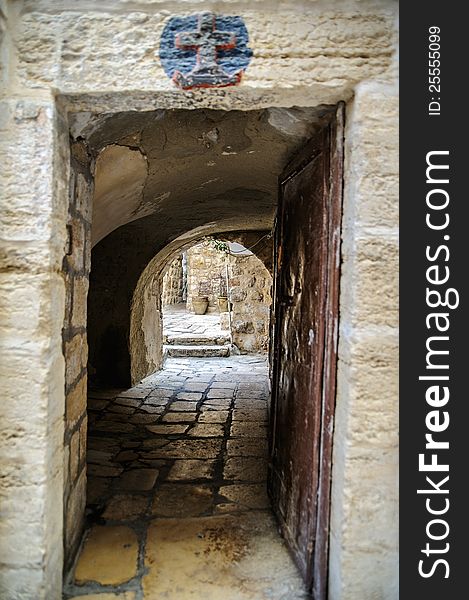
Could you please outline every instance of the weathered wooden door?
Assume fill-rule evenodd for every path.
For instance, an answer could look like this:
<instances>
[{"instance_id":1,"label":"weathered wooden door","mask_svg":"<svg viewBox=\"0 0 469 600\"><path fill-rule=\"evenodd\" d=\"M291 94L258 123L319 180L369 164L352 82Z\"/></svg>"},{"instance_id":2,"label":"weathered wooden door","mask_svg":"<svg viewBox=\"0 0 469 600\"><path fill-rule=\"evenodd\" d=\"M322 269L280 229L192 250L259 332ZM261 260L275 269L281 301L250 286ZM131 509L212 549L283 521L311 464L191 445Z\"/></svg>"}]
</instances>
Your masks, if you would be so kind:
<instances>
[{"instance_id":1,"label":"weathered wooden door","mask_svg":"<svg viewBox=\"0 0 469 600\"><path fill-rule=\"evenodd\" d=\"M343 107L342 103L330 119L286 169L280 181L279 204L276 229L274 291L274 326L272 347L273 363L273 391L271 417L271 445L270 494L283 534L315 600L326 598L332 437L335 388L336 347L337 342L340 227L342 198L343 130Z\"/></svg>"}]
</instances>

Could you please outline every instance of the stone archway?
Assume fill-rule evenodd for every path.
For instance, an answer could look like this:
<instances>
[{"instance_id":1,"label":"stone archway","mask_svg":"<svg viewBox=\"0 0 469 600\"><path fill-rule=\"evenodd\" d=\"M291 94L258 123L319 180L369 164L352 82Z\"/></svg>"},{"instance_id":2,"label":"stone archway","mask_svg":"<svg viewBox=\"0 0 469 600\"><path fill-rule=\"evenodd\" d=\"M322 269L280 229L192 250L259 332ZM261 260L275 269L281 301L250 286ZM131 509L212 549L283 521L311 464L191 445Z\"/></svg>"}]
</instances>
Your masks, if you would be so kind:
<instances>
[{"instance_id":1,"label":"stone archway","mask_svg":"<svg viewBox=\"0 0 469 600\"><path fill-rule=\"evenodd\" d=\"M162 339L161 280L164 270L178 253L191 247L206 236L215 232L206 227L202 236L200 229L193 232L188 232L161 250L148 264L139 279L134 291L131 306L129 347L131 368L131 378L134 383L147 376L160 367L162 358ZM251 246L255 245L269 233L252 231L248 232L216 232L217 238L232 241L236 241ZM272 268L272 241L270 236L267 241L255 247L256 255L267 268Z\"/></svg>"},{"instance_id":2,"label":"stone archway","mask_svg":"<svg viewBox=\"0 0 469 600\"><path fill-rule=\"evenodd\" d=\"M96 187L92 218L99 233L95 235L96 244L93 249L88 321L89 325L89 359L95 379L130 386L130 358L127 346L130 333L129 308L140 277L151 260L162 251L161 258L176 244L215 232L250 231L269 231L273 225L277 192L277 177L288 158L319 127L329 109L322 107L307 109L270 109L259 111L155 111L148 113L124 113L82 126L79 133L96 155ZM119 209L113 212L112 194L117 194ZM99 242L99 237L111 228L112 232ZM128 158L128 172L123 168Z\"/></svg>"}]
</instances>

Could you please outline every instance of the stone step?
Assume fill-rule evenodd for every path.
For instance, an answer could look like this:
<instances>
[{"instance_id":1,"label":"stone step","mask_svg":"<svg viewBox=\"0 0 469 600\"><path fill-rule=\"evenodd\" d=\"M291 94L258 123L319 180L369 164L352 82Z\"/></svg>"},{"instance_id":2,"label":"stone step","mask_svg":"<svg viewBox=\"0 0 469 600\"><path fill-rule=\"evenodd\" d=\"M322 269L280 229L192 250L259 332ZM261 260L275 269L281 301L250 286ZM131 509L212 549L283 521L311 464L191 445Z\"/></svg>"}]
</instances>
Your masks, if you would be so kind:
<instances>
[{"instance_id":1,"label":"stone step","mask_svg":"<svg viewBox=\"0 0 469 600\"><path fill-rule=\"evenodd\" d=\"M164 352L166 356L175 357L228 357L230 354L230 345L172 345L164 345Z\"/></svg>"},{"instance_id":2,"label":"stone step","mask_svg":"<svg viewBox=\"0 0 469 600\"><path fill-rule=\"evenodd\" d=\"M209 336L201 334L199 335L192 333L186 334L170 335L164 336L164 343L171 346L176 345L187 346L185 345L204 346L222 346L230 342L230 335L227 333L221 333L215 336Z\"/></svg>"}]
</instances>

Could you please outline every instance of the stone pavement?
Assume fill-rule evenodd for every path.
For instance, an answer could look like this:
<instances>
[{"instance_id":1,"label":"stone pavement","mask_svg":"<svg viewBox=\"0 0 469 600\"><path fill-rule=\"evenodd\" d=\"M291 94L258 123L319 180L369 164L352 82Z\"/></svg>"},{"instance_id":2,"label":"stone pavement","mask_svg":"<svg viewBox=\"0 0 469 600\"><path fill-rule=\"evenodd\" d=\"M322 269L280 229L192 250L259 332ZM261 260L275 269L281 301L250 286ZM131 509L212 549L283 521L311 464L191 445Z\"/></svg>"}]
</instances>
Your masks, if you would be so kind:
<instances>
[{"instance_id":1,"label":"stone pavement","mask_svg":"<svg viewBox=\"0 0 469 600\"><path fill-rule=\"evenodd\" d=\"M219 359L169 358L163 370L147 378L132 389L91 392L89 403L88 476L88 529L73 579L65 588L65 599L108 600L115 597L125 600L291 600L307 598L296 569L277 531L266 493L267 448L266 429L268 390L267 364L265 358L251 355Z\"/></svg>"},{"instance_id":2,"label":"stone pavement","mask_svg":"<svg viewBox=\"0 0 469 600\"><path fill-rule=\"evenodd\" d=\"M230 334L228 330L222 330L220 326L220 315L216 313L210 313L203 315L196 315L186 310L185 304L166 306L163 312L163 324L164 350L167 355L174 357L183 357L187 356L198 357L219 357L230 356Z\"/></svg>"},{"instance_id":3,"label":"stone pavement","mask_svg":"<svg viewBox=\"0 0 469 600\"><path fill-rule=\"evenodd\" d=\"M219 313L207 313L203 315L197 315L186 310L185 304L177 304L164 307L163 312L164 335L171 337L177 337L187 335L199 336L209 338L215 338L227 333L220 328L220 317Z\"/></svg>"}]
</instances>

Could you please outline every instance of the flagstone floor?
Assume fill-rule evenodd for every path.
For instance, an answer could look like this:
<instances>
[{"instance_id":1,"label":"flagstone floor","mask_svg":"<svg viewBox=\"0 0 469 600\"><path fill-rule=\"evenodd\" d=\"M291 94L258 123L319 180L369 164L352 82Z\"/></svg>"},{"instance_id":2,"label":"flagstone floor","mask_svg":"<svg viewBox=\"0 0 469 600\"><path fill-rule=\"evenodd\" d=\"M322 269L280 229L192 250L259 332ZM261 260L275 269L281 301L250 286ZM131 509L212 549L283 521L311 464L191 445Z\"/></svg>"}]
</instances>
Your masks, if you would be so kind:
<instances>
[{"instance_id":1,"label":"flagstone floor","mask_svg":"<svg viewBox=\"0 0 469 600\"><path fill-rule=\"evenodd\" d=\"M64 599L108 600L118 598L125 600L292 600L307 598L297 571L277 530L266 495L268 377L265 357L251 355L209 359L187 358L168 358L163 370L130 389L91 392L89 402L88 475L88 531L72 579L65 587Z\"/></svg>"},{"instance_id":2,"label":"flagstone floor","mask_svg":"<svg viewBox=\"0 0 469 600\"><path fill-rule=\"evenodd\" d=\"M223 336L228 333L220 328L220 317L219 313L207 313L203 315L197 315L187 310L185 304L179 304L164 307L163 314L163 319L164 335L169 338L198 337L205 337L211 339Z\"/></svg>"}]
</instances>

